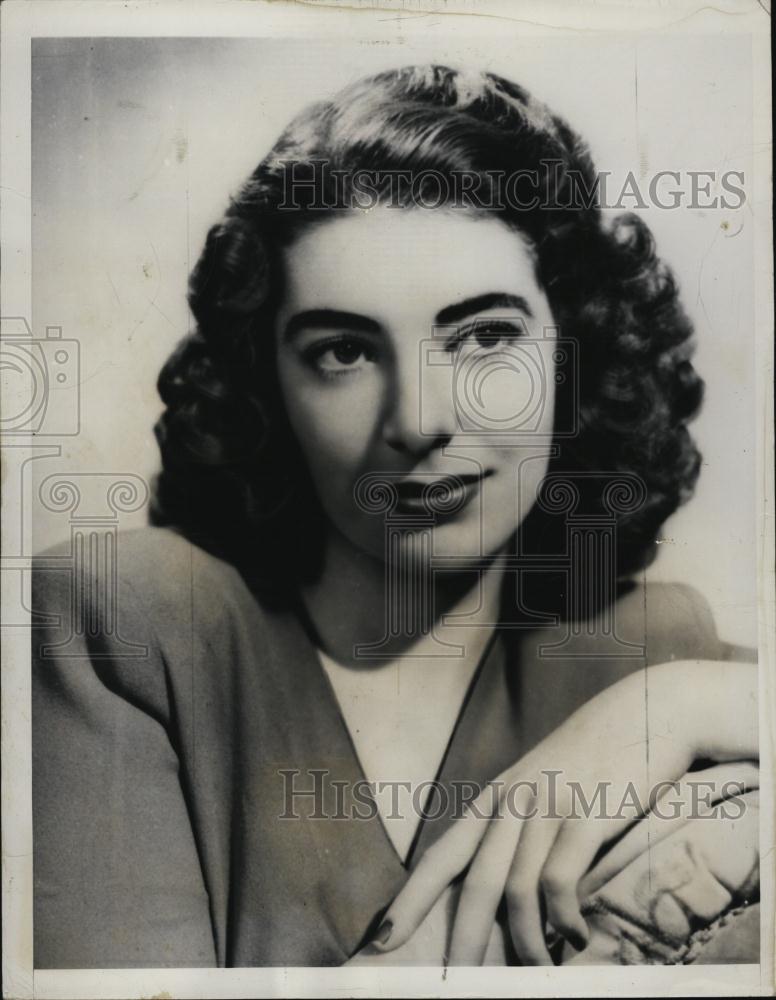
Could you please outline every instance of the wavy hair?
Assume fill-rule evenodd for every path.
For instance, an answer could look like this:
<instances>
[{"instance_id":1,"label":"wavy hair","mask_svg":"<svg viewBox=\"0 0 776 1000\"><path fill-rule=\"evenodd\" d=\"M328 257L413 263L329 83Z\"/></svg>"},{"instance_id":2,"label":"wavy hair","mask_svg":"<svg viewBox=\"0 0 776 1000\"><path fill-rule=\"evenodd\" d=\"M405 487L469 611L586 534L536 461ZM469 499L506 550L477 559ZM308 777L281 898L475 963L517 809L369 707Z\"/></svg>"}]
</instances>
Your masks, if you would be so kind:
<instances>
[{"instance_id":1,"label":"wavy hair","mask_svg":"<svg viewBox=\"0 0 776 1000\"><path fill-rule=\"evenodd\" d=\"M197 544L235 564L253 587L278 598L319 571L323 514L284 412L275 373L273 317L283 293L283 250L301 230L352 204L354 191L349 179L359 171L444 177L465 173L481 179L480 193L491 197L502 220L520 232L533 250L536 272L563 337L576 344L576 376L557 392L556 421L576 420L576 434L557 442L546 482L562 477L575 483L578 513L606 514L606 480L618 474L643 483L644 501L619 516L616 523L616 576L624 579L652 561L659 526L692 494L701 460L686 427L701 403L703 383L690 364L692 327L681 307L673 274L657 256L649 228L631 213L607 222L592 197L597 178L588 148L566 123L519 86L492 73L468 74L441 66L412 66L363 79L330 100L311 105L292 121L210 231L190 279L189 300L197 328L179 344L159 375L158 388L166 408L155 429L163 460L151 508L152 523L172 525ZM564 551L567 517L540 503L531 510L517 533L519 551L550 555ZM539 573L520 599L538 611L565 609L569 597L559 574ZM547 165L535 207L513 205L504 195L504 179ZM293 210L286 210L290 179L301 199ZM408 207L425 194L422 182L401 205Z\"/></svg>"}]
</instances>

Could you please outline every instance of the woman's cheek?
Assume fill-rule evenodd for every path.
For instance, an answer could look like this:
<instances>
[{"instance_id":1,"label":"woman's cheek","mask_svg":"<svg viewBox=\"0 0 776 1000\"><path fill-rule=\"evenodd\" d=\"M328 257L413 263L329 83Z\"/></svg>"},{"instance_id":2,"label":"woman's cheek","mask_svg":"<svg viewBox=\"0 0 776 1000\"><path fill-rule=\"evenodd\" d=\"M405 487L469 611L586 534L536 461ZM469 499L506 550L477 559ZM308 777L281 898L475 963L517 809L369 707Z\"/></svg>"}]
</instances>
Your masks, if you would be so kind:
<instances>
[{"instance_id":1,"label":"woman's cheek","mask_svg":"<svg viewBox=\"0 0 776 1000\"><path fill-rule=\"evenodd\" d=\"M536 457L532 462L528 463L525 472L520 481L519 494L519 513L518 522L522 523L536 503L538 493L549 466L549 455L542 455Z\"/></svg>"},{"instance_id":2,"label":"woman's cheek","mask_svg":"<svg viewBox=\"0 0 776 1000\"><path fill-rule=\"evenodd\" d=\"M341 480L344 476L350 485L364 468L368 453L375 416L372 412L374 408L375 391L369 391L365 385L333 385L329 383L322 388L312 384L294 400L294 405L288 408L291 423L314 478ZM366 379L356 377L352 380L364 383ZM350 380L351 376L341 376L342 381Z\"/></svg>"},{"instance_id":3,"label":"woman's cheek","mask_svg":"<svg viewBox=\"0 0 776 1000\"><path fill-rule=\"evenodd\" d=\"M503 450L502 467L511 470L510 478L513 501L511 505L516 521L515 527L519 526L536 503L538 491L549 467L549 445L538 445L534 447L513 447Z\"/></svg>"}]
</instances>

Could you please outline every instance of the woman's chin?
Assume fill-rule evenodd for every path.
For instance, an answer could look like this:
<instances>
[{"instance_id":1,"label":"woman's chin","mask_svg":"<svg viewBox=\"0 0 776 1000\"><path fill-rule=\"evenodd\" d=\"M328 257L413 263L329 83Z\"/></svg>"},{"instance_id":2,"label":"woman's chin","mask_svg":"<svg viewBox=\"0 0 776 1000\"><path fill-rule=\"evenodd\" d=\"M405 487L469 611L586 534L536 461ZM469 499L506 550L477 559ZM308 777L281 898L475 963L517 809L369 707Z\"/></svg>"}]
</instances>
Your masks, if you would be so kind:
<instances>
[{"instance_id":1,"label":"woman's chin","mask_svg":"<svg viewBox=\"0 0 776 1000\"><path fill-rule=\"evenodd\" d=\"M462 569L475 560L480 560L502 550L510 537L509 532L499 534L497 538L492 531L483 531L478 518L471 522L466 519L448 521L429 527L405 526L394 524L385 536L363 540L359 547L370 555L383 561L390 560L398 572L413 565L427 566L432 560L440 570L443 562L449 561L449 569L454 570L456 561L460 560Z\"/></svg>"}]
</instances>

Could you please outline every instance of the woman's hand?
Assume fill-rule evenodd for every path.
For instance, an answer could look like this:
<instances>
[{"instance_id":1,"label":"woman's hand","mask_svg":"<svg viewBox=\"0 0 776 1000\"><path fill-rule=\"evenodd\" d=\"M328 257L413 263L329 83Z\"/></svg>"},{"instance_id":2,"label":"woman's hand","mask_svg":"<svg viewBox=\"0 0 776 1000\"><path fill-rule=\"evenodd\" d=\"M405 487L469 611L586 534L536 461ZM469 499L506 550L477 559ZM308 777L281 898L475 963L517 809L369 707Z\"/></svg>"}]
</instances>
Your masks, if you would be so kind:
<instances>
[{"instance_id":1,"label":"woman's hand","mask_svg":"<svg viewBox=\"0 0 776 1000\"><path fill-rule=\"evenodd\" d=\"M628 831L583 880L579 893L590 930L590 944L579 954L567 945L562 956L562 965L676 964L680 962L757 962L759 958L759 793L754 789L702 810L692 818L658 819L653 812ZM693 780L717 781L738 781L747 789L759 788L758 767L751 763L725 763L701 772L693 772Z\"/></svg>"},{"instance_id":2,"label":"woman's hand","mask_svg":"<svg viewBox=\"0 0 776 1000\"><path fill-rule=\"evenodd\" d=\"M583 706L521 760L489 785L445 835L426 851L415 872L387 912L373 948L384 953L399 948L411 937L450 882L469 865L455 919L449 958L450 964L481 965L502 895L506 897L511 939L522 964L552 964L545 938L545 921L579 950L587 944L588 930L579 908L579 884L601 848L650 810L669 793L692 806L693 776L685 774L694 760L753 760L759 757L757 735L757 669L754 665L704 661L684 661L646 669L611 686ZM671 790L668 783L683 781Z\"/></svg>"}]
</instances>

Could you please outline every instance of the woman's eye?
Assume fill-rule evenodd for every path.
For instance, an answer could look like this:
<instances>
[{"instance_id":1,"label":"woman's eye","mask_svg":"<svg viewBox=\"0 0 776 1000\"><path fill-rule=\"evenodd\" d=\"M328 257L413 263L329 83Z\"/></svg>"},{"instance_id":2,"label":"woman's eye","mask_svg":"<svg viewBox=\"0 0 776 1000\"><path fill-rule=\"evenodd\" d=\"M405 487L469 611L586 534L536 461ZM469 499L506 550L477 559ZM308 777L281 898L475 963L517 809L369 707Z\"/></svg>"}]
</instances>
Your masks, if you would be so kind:
<instances>
[{"instance_id":1,"label":"woman's eye","mask_svg":"<svg viewBox=\"0 0 776 1000\"><path fill-rule=\"evenodd\" d=\"M524 333L522 327L514 323L502 321L492 321L492 322L476 324L468 329L461 332L453 346L458 347L468 343L482 350L492 350L500 346L504 346L516 339Z\"/></svg>"},{"instance_id":2,"label":"woman's eye","mask_svg":"<svg viewBox=\"0 0 776 1000\"><path fill-rule=\"evenodd\" d=\"M473 339L480 348L491 349L504 343L515 339L521 332L520 328L510 323L492 323L473 328Z\"/></svg>"},{"instance_id":3,"label":"woman's eye","mask_svg":"<svg viewBox=\"0 0 776 1000\"><path fill-rule=\"evenodd\" d=\"M345 374L362 369L365 365L373 360L371 351L366 345L355 339L345 338L332 342L326 342L315 345L306 353L308 360L316 370L326 375Z\"/></svg>"},{"instance_id":4,"label":"woman's eye","mask_svg":"<svg viewBox=\"0 0 776 1000\"><path fill-rule=\"evenodd\" d=\"M350 341L344 341L326 351L325 357L330 354L335 361L340 364L345 366L349 366L354 364L364 355L364 351L360 344Z\"/></svg>"}]
</instances>

